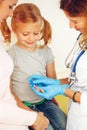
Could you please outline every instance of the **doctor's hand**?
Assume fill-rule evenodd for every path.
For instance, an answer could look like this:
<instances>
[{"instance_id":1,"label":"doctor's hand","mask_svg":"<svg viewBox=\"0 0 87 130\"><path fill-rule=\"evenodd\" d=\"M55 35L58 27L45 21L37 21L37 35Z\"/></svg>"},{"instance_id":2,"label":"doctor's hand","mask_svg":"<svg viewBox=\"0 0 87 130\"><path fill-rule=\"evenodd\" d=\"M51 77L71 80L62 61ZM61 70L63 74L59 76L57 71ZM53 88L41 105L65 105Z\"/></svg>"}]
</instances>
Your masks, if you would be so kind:
<instances>
[{"instance_id":1,"label":"doctor's hand","mask_svg":"<svg viewBox=\"0 0 87 130\"><path fill-rule=\"evenodd\" d=\"M47 78L46 76L38 75L33 75L29 77L28 81L30 82L32 79L34 84L38 84L38 86L42 86L40 85L44 86L52 84L56 85L55 84L59 85L60 84L60 80L53 79L51 78Z\"/></svg>"},{"instance_id":2,"label":"doctor's hand","mask_svg":"<svg viewBox=\"0 0 87 130\"><path fill-rule=\"evenodd\" d=\"M39 96L48 100L49 100L58 95L66 95L64 93L66 89L70 87L68 84L61 85L57 85L53 84L54 85L40 86L31 86L32 91L34 92Z\"/></svg>"}]
</instances>

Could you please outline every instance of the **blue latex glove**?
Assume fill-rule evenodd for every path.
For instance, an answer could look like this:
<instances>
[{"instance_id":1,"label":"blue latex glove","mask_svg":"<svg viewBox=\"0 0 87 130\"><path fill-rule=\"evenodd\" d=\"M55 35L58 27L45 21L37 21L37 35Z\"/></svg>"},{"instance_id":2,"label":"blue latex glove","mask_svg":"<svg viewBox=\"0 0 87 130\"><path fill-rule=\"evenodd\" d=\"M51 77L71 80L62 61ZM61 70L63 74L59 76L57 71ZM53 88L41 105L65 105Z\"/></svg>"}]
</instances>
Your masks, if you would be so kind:
<instances>
[{"instance_id":1,"label":"blue latex glove","mask_svg":"<svg viewBox=\"0 0 87 130\"><path fill-rule=\"evenodd\" d=\"M45 86L37 86L38 90L35 88L35 85L32 80L30 80L31 88L37 95L41 97L49 100L56 96L57 95L66 95L64 94L65 90L66 89L70 87L68 84L60 85L56 85L54 84L50 85L43 87ZM40 92L41 89L43 89L43 92Z\"/></svg>"},{"instance_id":2,"label":"blue latex glove","mask_svg":"<svg viewBox=\"0 0 87 130\"><path fill-rule=\"evenodd\" d=\"M30 82L32 80L34 81L32 82L38 86L44 86L52 84L58 84L59 86L60 82L60 81L55 79L49 78L45 77L47 76L37 75L33 75L29 77L28 81Z\"/></svg>"}]
</instances>

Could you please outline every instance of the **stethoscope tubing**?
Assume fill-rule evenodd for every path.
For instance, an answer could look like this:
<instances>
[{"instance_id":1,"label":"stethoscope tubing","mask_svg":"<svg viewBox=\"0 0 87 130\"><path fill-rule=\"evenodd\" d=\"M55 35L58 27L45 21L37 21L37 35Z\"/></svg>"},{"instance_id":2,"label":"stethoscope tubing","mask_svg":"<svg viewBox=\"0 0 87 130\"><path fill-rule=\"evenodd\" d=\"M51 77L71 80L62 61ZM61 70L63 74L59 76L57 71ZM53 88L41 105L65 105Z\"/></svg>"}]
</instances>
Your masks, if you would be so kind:
<instances>
[{"instance_id":1,"label":"stethoscope tubing","mask_svg":"<svg viewBox=\"0 0 87 130\"><path fill-rule=\"evenodd\" d=\"M76 41L73 47L68 55L65 60L65 65L68 69L69 67L69 63L73 62L72 61L72 58L69 62L68 64L68 61L69 57L70 57L77 45L77 43L81 35L81 34L80 32L79 36L78 36ZM74 53L75 53L75 52L74 51Z\"/></svg>"}]
</instances>

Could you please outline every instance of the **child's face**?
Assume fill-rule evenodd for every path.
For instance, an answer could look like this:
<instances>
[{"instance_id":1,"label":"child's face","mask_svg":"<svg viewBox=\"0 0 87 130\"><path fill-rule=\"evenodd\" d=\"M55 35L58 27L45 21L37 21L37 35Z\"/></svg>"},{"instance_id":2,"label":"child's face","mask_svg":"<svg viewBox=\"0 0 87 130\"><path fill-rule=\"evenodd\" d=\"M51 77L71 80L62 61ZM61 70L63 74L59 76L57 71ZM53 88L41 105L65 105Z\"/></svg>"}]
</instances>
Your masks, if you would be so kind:
<instances>
[{"instance_id":1,"label":"child's face","mask_svg":"<svg viewBox=\"0 0 87 130\"><path fill-rule=\"evenodd\" d=\"M17 23L17 26L15 32L16 35L18 40L18 43L21 44L22 48L29 49L27 48L31 48L35 46L36 42L40 40L42 35L41 32L42 27L41 29L41 27L42 25L40 21L39 21L35 23L20 23L22 22Z\"/></svg>"}]
</instances>

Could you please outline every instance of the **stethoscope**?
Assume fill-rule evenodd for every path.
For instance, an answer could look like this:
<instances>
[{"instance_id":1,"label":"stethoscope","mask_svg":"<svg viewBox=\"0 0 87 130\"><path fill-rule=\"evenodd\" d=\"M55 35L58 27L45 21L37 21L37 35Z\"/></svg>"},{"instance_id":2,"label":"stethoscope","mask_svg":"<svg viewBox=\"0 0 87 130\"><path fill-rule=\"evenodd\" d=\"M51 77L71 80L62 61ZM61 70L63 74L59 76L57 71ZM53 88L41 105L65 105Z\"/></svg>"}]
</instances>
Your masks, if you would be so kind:
<instances>
[{"instance_id":1,"label":"stethoscope","mask_svg":"<svg viewBox=\"0 0 87 130\"><path fill-rule=\"evenodd\" d=\"M68 68L70 68L70 64L72 63L72 59L76 52L78 51L79 53L80 49L80 48L77 47L77 43L81 35L80 33L79 36L78 36L76 41L72 49L68 55L65 60L65 66Z\"/></svg>"},{"instance_id":2,"label":"stethoscope","mask_svg":"<svg viewBox=\"0 0 87 130\"><path fill-rule=\"evenodd\" d=\"M76 67L77 63L80 58L84 53L85 51L80 49L77 43L79 38L80 38L81 34L80 34L77 39L72 49L65 60L65 64L67 68L71 68L71 72L68 79L70 83L72 80L73 82L71 84L74 82L75 78ZM73 58L77 53L77 58L76 56L75 60L73 64Z\"/></svg>"}]
</instances>

